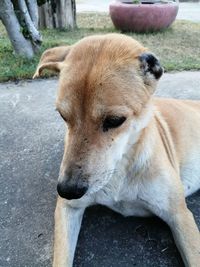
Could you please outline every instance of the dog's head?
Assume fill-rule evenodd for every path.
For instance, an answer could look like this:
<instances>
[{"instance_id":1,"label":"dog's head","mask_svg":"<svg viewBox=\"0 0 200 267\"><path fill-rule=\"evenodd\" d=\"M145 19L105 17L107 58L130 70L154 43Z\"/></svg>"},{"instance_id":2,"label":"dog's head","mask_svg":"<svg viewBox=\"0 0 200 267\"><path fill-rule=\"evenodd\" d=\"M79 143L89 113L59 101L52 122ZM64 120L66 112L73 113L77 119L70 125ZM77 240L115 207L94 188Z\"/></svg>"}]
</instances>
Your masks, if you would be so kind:
<instances>
[{"instance_id":1,"label":"dog's head","mask_svg":"<svg viewBox=\"0 0 200 267\"><path fill-rule=\"evenodd\" d=\"M42 56L34 77L39 76L43 69L51 69L60 72L59 88L56 103L57 109L67 126L67 130L64 154L60 170L58 185L58 192L60 196L69 199L77 199L82 197L85 193L90 194L95 193L108 183L110 178L120 165L120 162L130 146L137 142L140 132L147 124L151 116L149 106L151 96L155 89L157 80L159 79L163 71L156 57L140 44L131 38L120 34L107 34L109 35L87 37L70 47L58 47L47 50Z\"/></svg>"}]
</instances>

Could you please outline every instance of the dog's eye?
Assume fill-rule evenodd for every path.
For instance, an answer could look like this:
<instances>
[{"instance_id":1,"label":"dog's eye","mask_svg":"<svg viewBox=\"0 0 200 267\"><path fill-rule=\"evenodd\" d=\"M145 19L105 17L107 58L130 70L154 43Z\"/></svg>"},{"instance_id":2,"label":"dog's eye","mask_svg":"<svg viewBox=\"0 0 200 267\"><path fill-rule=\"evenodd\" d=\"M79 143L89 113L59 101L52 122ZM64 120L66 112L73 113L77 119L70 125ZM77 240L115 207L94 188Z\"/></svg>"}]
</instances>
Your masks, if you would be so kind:
<instances>
[{"instance_id":1,"label":"dog's eye","mask_svg":"<svg viewBox=\"0 0 200 267\"><path fill-rule=\"evenodd\" d=\"M103 131L105 132L109 130L109 129L116 128L122 125L126 119L126 117L122 116L123 117L113 116L109 116L105 118L103 122Z\"/></svg>"},{"instance_id":2,"label":"dog's eye","mask_svg":"<svg viewBox=\"0 0 200 267\"><path fill-rule=\"evenodd\" d=\"M58 111L60 115L65 122L67 122L67 119L63 116L61 112Z\"/></svg>"},{"instance_id":3,"label":"dog's eye","mask_svg":"<svg viewBox=\"0 0 200 267\"><path fill-rule=\"evenodd\" d=\"M60 112L60 115L65 122L67 122L66 118L64 118L64 117Z\"/></svg>"}]
</instances>

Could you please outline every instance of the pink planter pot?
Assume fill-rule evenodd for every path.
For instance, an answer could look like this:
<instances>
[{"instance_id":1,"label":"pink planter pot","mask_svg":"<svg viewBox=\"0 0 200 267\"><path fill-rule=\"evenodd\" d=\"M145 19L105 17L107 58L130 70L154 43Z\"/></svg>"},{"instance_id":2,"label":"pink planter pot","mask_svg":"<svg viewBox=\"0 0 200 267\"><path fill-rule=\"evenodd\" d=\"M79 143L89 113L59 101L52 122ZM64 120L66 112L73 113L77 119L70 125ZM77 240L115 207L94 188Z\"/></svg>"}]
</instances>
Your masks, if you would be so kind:
<instances>
[{"instance_id":1,"label":"pink planter pot","mask_svg":"<svg viewBox=\"0 0 200 267\"><path fill-rule=\"evenodd\" d=\"M157 31L169 27L175 19L178 12L179 7L177 3L169 3L163 4L165 3L147 4L130 4L118 2L117 1L110 4L110 15L114 25L118 29L124 31L144 32L153 31Z\"/></svg>"}]
</instances>

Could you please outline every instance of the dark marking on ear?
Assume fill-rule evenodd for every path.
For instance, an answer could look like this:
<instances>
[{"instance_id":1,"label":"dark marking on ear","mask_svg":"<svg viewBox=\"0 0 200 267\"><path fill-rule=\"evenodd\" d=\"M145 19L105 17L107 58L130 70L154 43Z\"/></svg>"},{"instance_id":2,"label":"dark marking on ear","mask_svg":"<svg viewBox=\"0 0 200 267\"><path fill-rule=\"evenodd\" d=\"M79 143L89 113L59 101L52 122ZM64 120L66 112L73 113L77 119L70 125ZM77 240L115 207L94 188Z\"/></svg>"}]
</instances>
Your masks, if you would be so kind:
<instances>
[{"instance_id":1,"label":"dark marking on ear","mask_svg":"<svg viewBox=\"0 0 200 267\"><path fill-rule=\"evenodd\" d=\"M139 56L139 59L141 63L141 68L145 76L147 73L151 73L157 80L161 77L163 73L163 69L159 61L156 57L156 56L151 53L144 53Z\"/></svg>"}]
</instances>

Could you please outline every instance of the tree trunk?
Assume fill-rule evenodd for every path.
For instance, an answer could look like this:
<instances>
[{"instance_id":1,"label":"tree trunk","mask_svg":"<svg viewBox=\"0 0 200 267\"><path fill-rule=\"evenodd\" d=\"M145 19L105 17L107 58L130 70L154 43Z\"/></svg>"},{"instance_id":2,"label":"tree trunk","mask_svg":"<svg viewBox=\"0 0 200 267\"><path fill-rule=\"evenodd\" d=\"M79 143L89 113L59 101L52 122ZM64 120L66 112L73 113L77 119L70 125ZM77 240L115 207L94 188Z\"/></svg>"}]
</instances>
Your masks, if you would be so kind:
<instances>
[{"instance_id":1,"label":"tree trunk","mask_svg":"<svg viewBox=\"0 0 200 267\"><path fill-rule=\"evenodd\" d=\"M37 30L38 28L38 23L39 19L38 14L38 10L37 1L26 0L27 8L30 15L31 19L32 20L34 25Z\"/></svg>"},{"instance_id":2,"label":"tree trunk","mask_svg":"<svg viewBox=\"0 0 200 267\"><path fill-rule=\"evenodd\" d=\"M17 54L30 58L32 57L39 47L41 43L41 37L36 27L37 25L37 15L33 13L35 9L35 3L37 6L36 0L30 1L27 1L28 4L23 0L18 0L20 1L12 0L16 3L14 4L9 0L1 0L0 9L0 18L6 29L10 40L14 49ZM13 8L18 8L16 9ZM30 4L31 1L31 5Z\"/></svg>"},{"instance_id":3,"label":"tree trunk","mask_svg":"<svg viewBox=\"0 0 200 267\"><path fill-rule=\"evenodd\" d=\"M39 28L47 28L51 29L54 28L58 28L57 23L57 19L56 14L52 8L52 4L49 2L47 2L38 8L39 14Z\"/></svg>"},{"instance_id":4,"label":"tree trunk","mask_svg":"<svg viewBox=\"0 0 200 267\"><path fill-rule=\"evenodd\" d=\"M55 28L72 30L76 28L76 7L75 0L51 0L46 2L46 3L39 7L39 27L42 28Z\"/></svg>"}]
</instances>

